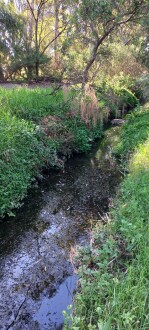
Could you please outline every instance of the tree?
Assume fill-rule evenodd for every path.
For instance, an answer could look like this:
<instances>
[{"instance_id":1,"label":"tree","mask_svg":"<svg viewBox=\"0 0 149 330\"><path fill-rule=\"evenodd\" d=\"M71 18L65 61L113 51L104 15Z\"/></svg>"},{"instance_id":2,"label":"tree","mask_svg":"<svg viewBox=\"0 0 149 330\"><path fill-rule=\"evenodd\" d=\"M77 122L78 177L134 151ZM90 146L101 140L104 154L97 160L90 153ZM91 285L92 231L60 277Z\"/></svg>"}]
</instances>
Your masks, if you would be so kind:
<instances>
[{"instance_id":1,"label":"tree","mask_svg":"<svg viewBox=\"0 0 149 330\"><path fill-rule=\"evenodd\" d=\"M76 0L75 2L77 7L76 12L76 27L79 31L81 36L82 41L86 44L88 42L89 47L90 51L83 73L82 83L83 87L86 83L88 78L88 73L91 67L95 61L100 50L101 45L112 36L113 33L118 31L121 26L126 25L132 22L135 24L143 17L148 14L147 7L148 1L140 0L114 0L91 0L93 1L85 0Z\"/></svg>"},{"instance_id":2,"label":"tree","mask_svg":"<svg viewBox=\"0 0 149 330\"><path fill-rule=\"evenodd\" d=\"M4 80L3 79L7 77L6 71L6 67L8 72L8 66L10 66L11 59L14 55L16 50L20 49L22 45L22 41L23 21L21 17L21 16L16 14L12 5L13 4L11 4L7 6L5 5L4 1L0 1L0 79Z\"/></svg>"},{"instance_id":3,"label":"tree","mask_svg":"<svg viewBox=\"0 0 149 330\"><path fill-rule=\"evenodd\" d=\"M143 19L141 23L142 28L141 31L141 42L140 49L138 55L138 60L149 69L149 20L147 19ZM148 6L148 11L149 9L149 4Z\"/></svg>"},{"instance_id":4,"label":"tree","mask_svg":"<svg viewBox=\"0 0 149 330\"><path fill-rule=\"evenodd\" d=\"M30 24L29 34L29 38L30 42L34 45L35 49L35 63L36 77L38 80L39 72L40 59L43 58L49 48L53 43L54 47L55 55L56 58L57 44L57 39L65 30L67 28L68 22L60 27L59 26L59 16L58 18L59 12L60 2L56 1L57 0L52 1L46 0L25 0L27 5L26 9L29 13L33 24ZM55 24L55 28L53 28L54 26ZM32 37L32 42L31 40Z\"/></svg>"}]
</instances>

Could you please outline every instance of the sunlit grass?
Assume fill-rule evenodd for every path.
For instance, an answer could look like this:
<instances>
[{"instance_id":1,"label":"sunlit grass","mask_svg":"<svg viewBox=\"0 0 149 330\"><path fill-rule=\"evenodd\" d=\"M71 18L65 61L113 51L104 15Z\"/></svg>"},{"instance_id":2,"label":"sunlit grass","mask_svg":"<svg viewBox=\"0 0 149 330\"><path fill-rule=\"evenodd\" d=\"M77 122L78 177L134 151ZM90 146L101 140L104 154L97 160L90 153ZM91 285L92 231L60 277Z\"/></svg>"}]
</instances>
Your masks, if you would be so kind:
<instances>
[{"instance_id":1,"label":"sunlit grass","mask_svg":"<svg viewBox=\"0 0 149 330\"><path fill-rule=\"evenodd\" d=\"M149 109L146 107L134 115L129 116L129 120L122 129L121 140L119 147L119 153L121 148L121 156L125 155L125 161L129 159L129 174L125 177L113 207L110 212L108 224L101 230L101 226L97 226L93 232L92 244L84 248L80 251L78 256L81 266L79 270L80 278L80 292L75 299L74 313L71 317L71 327L66 325L65 329L80 330L149 330L149 217L149 140L148 136L149 130Z\"/></svg>"},{"instance_id":2,"label":"sunlit grass","mask_svg":"<svg viewBox=\"0 0 149 330\"><path fill-rule=\"evenodd\" d=\"M138 171L149 170L149 137L146 142L143 144L139 145L139 146L131 159L129 165L130 171L134 173L137 173Z\"/></svg>"},{"instance_id":3,"label":"sunlit grass","mask_svg":"<svg viewBox=\"0 0 149 330\"><path fill-rule=\"evenodd\" d=\"M147 139L149 135L149 108L148 103L146 106L139 108L131 114L126 117L127 121L123 128L121 135L121 140L116 149L116 153L125 158L125 155L128 158L130 154L131 153L137 148L138 148L139 144L145 142Z\"/></svg>"},{"instance_id":4,"label":"sunlit grass","mask_svg":"<svg viewBox=\"0 0 149 330\"><path fill-rule=\"evenodd\" d=\"M1 107L7 111L11 112L12 115L17 115L18 117L30 120L38 120L43 116L55 114L56 115L61 115L62 107L65 112L66 105L64 106L65 101L64 100L62 91L59 91L54 95L52 88L47 88L43 89L39 88L31 89L19 87L14 89L8 89L0 88L0 101Z\"/></svg>"}]
</instances>

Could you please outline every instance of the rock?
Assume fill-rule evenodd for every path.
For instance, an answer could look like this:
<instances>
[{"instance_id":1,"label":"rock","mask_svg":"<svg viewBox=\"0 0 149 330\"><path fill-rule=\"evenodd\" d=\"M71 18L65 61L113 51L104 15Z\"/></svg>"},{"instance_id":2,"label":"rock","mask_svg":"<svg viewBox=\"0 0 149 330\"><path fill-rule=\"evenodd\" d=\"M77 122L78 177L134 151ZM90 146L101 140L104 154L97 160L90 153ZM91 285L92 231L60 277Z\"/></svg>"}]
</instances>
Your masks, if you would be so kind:
<instances>
[{"instance_id":1,"label":"rock","mask_svg":"<svg viewBox=\"0 0 149 330\"><path fill-rule=\"evenodd\" d=\"M127 120L121 119L115 119L111 120L112 127L113 126L119 126L123 125L126 121Z\"/></svg>"}]
</instances>

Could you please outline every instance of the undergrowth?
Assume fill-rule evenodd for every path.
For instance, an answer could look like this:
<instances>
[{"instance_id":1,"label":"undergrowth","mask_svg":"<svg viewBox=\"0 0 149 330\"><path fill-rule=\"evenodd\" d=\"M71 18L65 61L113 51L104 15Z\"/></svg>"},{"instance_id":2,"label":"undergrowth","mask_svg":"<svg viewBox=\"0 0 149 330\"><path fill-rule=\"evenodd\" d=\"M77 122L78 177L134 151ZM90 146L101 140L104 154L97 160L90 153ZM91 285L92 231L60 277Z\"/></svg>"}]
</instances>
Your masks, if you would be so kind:
<instances>
[{"instance_id":1,"label":"undergrowth","mask_svg":"<svg viewBox=\"0 0 149 330\"><path fill-rule=\"evenodd\" d=\"M2 88L0 90L0 188L0 218L6 214L13 215L12 210L20 206L20 202L27 193L27 191L38 174L44 167L55 166L60 168L64 166L64 162L61 155L68 157L74 152L85 152L90 150L92 144L95 139L101 137L103 130L102 125L102 121L98 120L95 126L92 119L87 123L82 119L78 108L74 106L72 101L75 95L75 91L71 90L66 95L60 90L55 92L51 88L43 89L38 88L31 90L25 88L21 88L10 90Z\"/></svg>"},{"instance_id":2,"label":"undergrowth","mask_svg":"<svg viewBox=\"0 0 149 330\"><path fill-rule=\"evenodd\" d=\"M93 232L90 245L79 250L77 258L79 266L79 292L76 296L73 312L70 317L66 315L66 322L65 329L80 330L94 329L105 330L149 330L149 293L148 289L149 285L149 228L148 224L149 214L149 205L148 201L149 191L149 153L148 149L149 143L149 129L147 121L149 114L149 106L144 108L138 109L134 115L130 115L127 122L122 130L121 140L118 151L121 156L125 155L125 159L129 172L121 185L118 195L110 212L108 221L105 226L97 225Z\"/></svg>"},{"instance_id":3,"label":"undergrowth","mask_svg":"<svg viewBox=\"0 0 149 330\"><path fill-rule=\"evenodd\" d=\"M12 214L11 210L19 206L20 202L27 193L27 191L34 179L42 169L44 167L52 166L63 167L64 163L61 156L69 157L73 152L85 152L89 151L94 140L102 136L103 132L103 124L108 118L109 114L105 112L105 108L101 107L93 88L88 87L83 97L80 90L76 88L66 88L55 90L51 88L39 88L31 89L19 87L12 89L8 89L0 88L0 183L1 187L0 198L0 218L7 213ZM118 95L118 100L125 100L127 106L132 102L131 107L136 100L132 94L124 89L119 92L123 94L122 99ZM109 110L113 112L114 103Z\"/></svg>"},{"instance_id":4,"label":"undergrowth","mask_svg":"<svg viewBox=\"0 0 149 330\"><path fill-rule=\"evenodd\" d=\"M26 194L28 188L30 187L31 183L45 164L54 165L56 161L56 151L57 143L53 140L47 141L40 127L33 124L33 123L18 119L14 115L13 117L8 113L1 112L0 115L0 216L3 216L6 212L12 215L11 209L13 209L19 206L21 201Z\"/></svg>"}]
</instances>

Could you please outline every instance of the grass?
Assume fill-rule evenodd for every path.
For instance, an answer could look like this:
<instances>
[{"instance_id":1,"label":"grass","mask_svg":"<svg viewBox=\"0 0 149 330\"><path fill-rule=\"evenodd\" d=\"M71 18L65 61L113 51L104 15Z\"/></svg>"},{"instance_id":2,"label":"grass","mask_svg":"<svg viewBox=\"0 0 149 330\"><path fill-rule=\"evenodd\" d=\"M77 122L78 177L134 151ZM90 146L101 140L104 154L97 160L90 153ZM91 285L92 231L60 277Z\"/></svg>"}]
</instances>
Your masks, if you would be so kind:
<instances>
[{"instance_id":1,"label":"grass","mask_svg":"<svg viewBox=\"0 0 149 330\"><path fill-rule=\"evenodd\" d=\"M74 152L85 152L89 150L94 140L102 135L102 122L99 120L94 127L91 119L88 127L82 119L78 110L74 106L72 100L75 91L71 90L66 96L61 90L54 93L51 88L43 89L38 88L31 90L24 88L19 88L11 90L1 88L0 91L0 188L0 218L7 214L12 215L13 209L20 206L20 202L26 195L28 190L38 173L45 167L53 166L62 167L64 164L61 159L61 155L68 157Z\"/></svg>"},{"instance_id":2,"label":"grass","mask_svg":"<svg viewBox=\"0 0 149 330\"><path fill-rule=\"evenodd\" d=\"M52 88L43 88L45 89L39 88L31 89L19 87L20 88L7 90L9 89L0 88L0 102L4 110L5 108L7 112L9 111L12 115L16 115L18 117L22 119L28 120L32 120L38 122L43 117L47 115L61 115L67 111L68 109L67 103L64 100L62 91L59 91L54 94Z\"/></svg>"},{"instance_id":3,"label":"grass","mask_svg":"<svg viewBox=\"0 0 149 330\"><path fill-rule=\"evenodd\" d=\"M124 158L122 159L128 158L125 160L129 159L131 153L137 148L140 143L142 143L148 138L149 134L149 112L148 107L149 109L149 104L147 104L143 107L136 108L136 110L132 113L128 115L127 115L126 119L127 119L129 124L126 123L123 127L121 138L121 140L117 147L116 151L117 155L119 155Z\"/></svg>"},{"instance_id":4,"label":"grass","mask_svg":"<svg viewBox=\"0 0 149 330\"><path fill-rule=\"evenodd\" d=\"M66 329L79 330L95 329L104 330L145 330L149 329L149 230L148 222L149 216L149 205L148 201L149 191L149 128L147 120L149 113L149 108L148 104L145 108L137 109L134 115L128 116L128 121L122 129L121 140L118 148L119 154L125 161L130 172L125 177L120 189L113 208L110 212L108 223L103 227L97 225L93 232L93 236L90 245L78 251L79 275L80 292L76 296L73 314L71 316L71 326L65 326Z\"/></svg>"}]
</instances>

